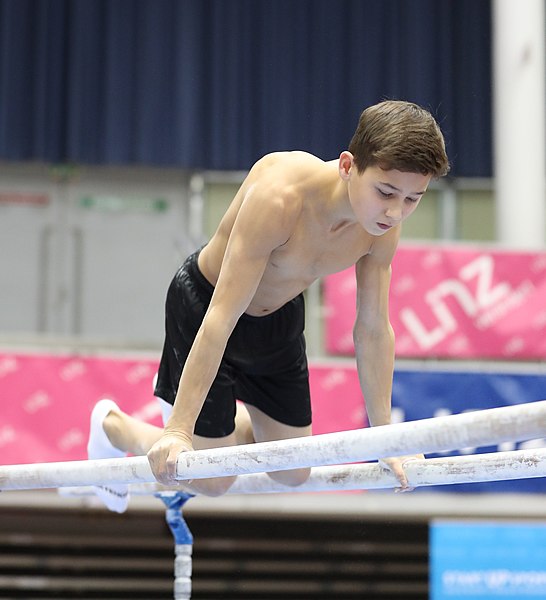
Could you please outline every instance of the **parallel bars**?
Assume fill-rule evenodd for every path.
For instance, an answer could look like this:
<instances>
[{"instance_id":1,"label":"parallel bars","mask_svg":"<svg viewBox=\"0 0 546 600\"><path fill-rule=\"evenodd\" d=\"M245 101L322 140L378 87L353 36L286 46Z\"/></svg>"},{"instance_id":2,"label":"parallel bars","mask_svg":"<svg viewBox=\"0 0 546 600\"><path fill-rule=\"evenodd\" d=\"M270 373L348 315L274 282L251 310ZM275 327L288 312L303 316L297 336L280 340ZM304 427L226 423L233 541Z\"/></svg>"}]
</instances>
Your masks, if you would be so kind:
<instances>
[{"instance_id":1,"label":"parallel bars","mask_svg":"<svg viewBox=\"0 0 546 600\"><path fill-rule=\"evenodd\" d=\"M384 426L299 438L182 453L178 458L177 475L179 480L238 475L359 462L391 456L449 451L469 447L482 447L509 441L519 441L540 438L546 435L546 401L530 403ZM125 483L149 483L155 481L146 457L127 458L0 466L0 491ZM463 461L469 457L409 462L406 468L411 485L433 485L426 482L432 479L436 482L456 483L455 477L485 477L488 472L504 473L500 479L544 476L545 451L534 450L529 453L494 453L486 460L483 455L476 455L465 467ZM371 483L391 476L376 465L361 465L350 477L366 478ZM324 480L327 489L332 489L333 480L340 482L347 471L340 467L322 473L329 473ZM388 484L373 487L392 487L393 478ZM284 486L284 491L294 489Z\"/></svg>"}]
</instances>

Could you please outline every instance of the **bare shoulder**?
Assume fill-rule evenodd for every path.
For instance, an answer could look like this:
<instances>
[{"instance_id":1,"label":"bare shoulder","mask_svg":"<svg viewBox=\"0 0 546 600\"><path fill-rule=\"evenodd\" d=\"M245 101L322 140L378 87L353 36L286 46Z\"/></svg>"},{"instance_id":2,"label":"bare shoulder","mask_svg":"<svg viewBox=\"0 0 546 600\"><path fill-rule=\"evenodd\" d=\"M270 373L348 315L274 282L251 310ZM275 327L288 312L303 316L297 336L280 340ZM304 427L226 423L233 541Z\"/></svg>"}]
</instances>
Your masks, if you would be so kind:
<instances>
[{"instance_id":1,"label":"bare shoulder","mask_svg":"<svg viewBox=\"0 0 546 600\"><path fill-rule=\"evenodd\" d=\"M256 162L249 172L220 222L205 251L201 256L200 266L207 271L210 280L215 281L229 242L236 241L244 246L247 252L253 247L274 249L286 243L298 227L304 206L308 181L313 178L313 174L324 168L324 161L304 152L276 152L265 156Z\"/></svg>"},{"instance_id":2,"label":"bare shoulder","mask_svg":"<svg viewBox=\"0 0 546 600\"><path fill-rule=\"evenodd\" d=\"M241 189L244 198L252 198L254 202L260 202L265 210L282 211L292 214L299 212L304 195L302 187L305 181L324 166L324 161L308 153L299 151L277 152L266 155L255 163L248 175Z\"/></svg>"},{"instance_id":3,"label":"bare shoulder","mask_svg":"<svg viewBox=\"0 0 546 600\"><path fill-rule=\"evenodd\" d=\"M251 237L248 230L267 232L283 243L287 240L294 228L302 211L305 194L301 184L312 170L318 168L322 161L311 155L301 152L276 152L265 156L254 164L238 192L223 222L229 226L229 235L243 231L247 239Z\"/></svg>"},{"instance_id":4,"label":"bare shoulder","mask_svg":"<svg viewBox=\"0 0 546 600\"><path fill-rule=\"evenodd\" d=\"M302 151L282 151L280 152L275 152L265 155L256 162L251 169L250 174L254 172L260 172L264 169L273 169L285 170L289 173L292 169L309 168L316 168L325 162L321 159L309 153Z\"/></svg>"},{"instance_id":5,"label":"bare shoulder","mask_svg":"<svg viewBox=\"0 0 546 600\"><path fill-rule=\"evenodd\" d=\"M298 186L303 181L322 169L326 165L324 161L311 154L301 151L292 151L288 152L277 152L266 155L255 163L248 175L245 181L253 184L258 183L273 186L280 192L287 192L291 190L293 186Z\"/></svg>"}]
</instances>

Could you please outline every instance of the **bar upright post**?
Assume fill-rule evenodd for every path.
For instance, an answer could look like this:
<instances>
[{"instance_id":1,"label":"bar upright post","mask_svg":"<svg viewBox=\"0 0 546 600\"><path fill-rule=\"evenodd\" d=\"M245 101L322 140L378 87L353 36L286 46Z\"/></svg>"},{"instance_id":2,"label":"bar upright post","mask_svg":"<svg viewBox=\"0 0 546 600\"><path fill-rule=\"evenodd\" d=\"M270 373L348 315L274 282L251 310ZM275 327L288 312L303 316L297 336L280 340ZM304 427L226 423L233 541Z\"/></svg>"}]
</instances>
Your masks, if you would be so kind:
<instances>
[{"instance_id":1,"label":"bar upright post","mask_svg":"<svg viewBox=\"0 0 546 600\"><path fill-rule=\"evenodd\" d=\"M168 491L156 493L155 496L162 500L166 507L166 520L174 537L175 543L174 596L174 600L190 600L191 596L192 559L193 537L184 519L182 509L184 505L193 495L183 492Z\"/></svg>"}]
</instances>

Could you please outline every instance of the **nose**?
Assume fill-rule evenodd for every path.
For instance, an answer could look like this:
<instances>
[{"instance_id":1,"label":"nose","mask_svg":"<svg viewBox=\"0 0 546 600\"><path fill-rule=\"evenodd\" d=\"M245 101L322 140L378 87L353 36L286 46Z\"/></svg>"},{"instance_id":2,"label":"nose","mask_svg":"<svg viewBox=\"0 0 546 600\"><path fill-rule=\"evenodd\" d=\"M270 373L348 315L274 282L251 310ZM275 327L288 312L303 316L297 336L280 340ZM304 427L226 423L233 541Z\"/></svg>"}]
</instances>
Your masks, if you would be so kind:
<instances>
[{"instance_id":1,"label":"nose","mask_svg":"<svg viewBox=\"0 0 546 600\"><path fill-rule=\"evenodd\" d=\"M385 212L385 216L391 221L393 222L397 222L401 221L402 217L402 207L398 205L390 205Z\"/></svg>"}]
</instances>

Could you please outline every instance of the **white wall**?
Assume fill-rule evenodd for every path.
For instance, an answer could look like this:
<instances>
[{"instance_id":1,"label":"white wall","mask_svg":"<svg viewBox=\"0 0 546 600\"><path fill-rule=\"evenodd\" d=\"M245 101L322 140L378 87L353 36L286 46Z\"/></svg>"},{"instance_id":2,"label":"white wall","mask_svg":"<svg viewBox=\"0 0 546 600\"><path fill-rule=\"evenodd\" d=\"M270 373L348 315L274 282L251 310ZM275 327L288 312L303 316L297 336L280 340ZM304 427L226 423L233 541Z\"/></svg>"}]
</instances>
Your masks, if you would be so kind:
<instances>
[{"instance_id":1,"label":"white wall","mask_svg":"<svg viewBox=\"0 0 546 600\"><path fill-rule=\"evenodd\" d=\"M59 173L40 165L0 165L0 339L71 337L113 345L159 347L163 338L164 299L170 279L183 259L194 246L188 231L188 175L178 171L143 169L80 168Z\"/></svg>"}]
</instances>

